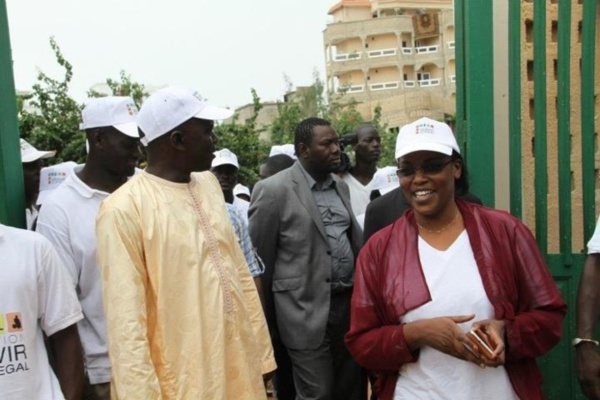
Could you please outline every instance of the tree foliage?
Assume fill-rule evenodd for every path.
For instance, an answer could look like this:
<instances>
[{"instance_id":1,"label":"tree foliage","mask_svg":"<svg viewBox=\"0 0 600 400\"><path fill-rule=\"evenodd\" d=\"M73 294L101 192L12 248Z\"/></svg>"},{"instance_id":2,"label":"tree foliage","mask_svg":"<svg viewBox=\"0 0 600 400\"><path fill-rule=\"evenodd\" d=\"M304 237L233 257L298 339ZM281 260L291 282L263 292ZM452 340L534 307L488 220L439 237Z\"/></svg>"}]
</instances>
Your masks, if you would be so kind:
<instances>
[{"instance_id":1,"label":"tree foliage","mask_svg":"<svg viewBox=\"0 0 600 400\"><path fill-rule=\"evenodd\" d=\"M33 85L31 94L17 97L17 105L19 113L20 135L35 147L41 149L58 151L56 155L51 162L75 161L81 163L85 161L85 135L79 127L82 105L77 103L68 93L70 84L73 77L73 67L64 57L60 48L54 38L50 38L50 45L53 51L57 62L64 70L64 76L60 79L52 78L42 71L38 73L37 82ZM143 84L134 81L125 71L121 71L119 80L107 78L106 83L111 91L111 95L131 96L139 107L148 95ZM91 90L87 93L89 97L102 97L104 94Z\"/></svg>"},{"instance_id":2,"label":"tree foliage","mask_svg":"<svg viewBox=\"0 0 600 400\"><path fill-rule=\"evenodd\" d=\"M260 165L268 155L269 148L268 144L260 141L259 136L261 131L257 127L256 122L262 106L260 99L255 90L251 89L253 104L253 112L251 117L240 123L236 115L231 122L219 124L215 128L215 133L218 137L217 148L222 149L227 148L237 155L240 167L239 174L239 181L243 184L252 186L259 179L258 174L258 169Z\"/></svg>"},{"instance_id":3,"label":"tree foliage","mask_svg":"<svg viewBox=\"0 0 600 400\"><path fill-rule=\"evenodd\" d=\"M64 76L61 80L50 77L42 71L38 72L37 81L33 86L31 95L23 96L22 100L27 102L34 111L29 111L21 105L19 114L20 132L22 137L39 149L56 150L57 154L53 161L57 163L69 160L81 162L85 159L85 138L79 127L81 105L71 98L68 93L69 85L72 79L73 73L72 65L65 59L56 41L51 37L50 45L55 55L57 62L64 70Z\"/></svg>"},{"instance_id":4,"label":"tree foliage","mask_svg":"<svg viewBox=\"0 0 600 400\"><path fill-rule=\"evenodd\" d=\"M138 108L140 108L143 102L149 95L146 89L145 85L132 80L131 75L126 73L123 69L120 72L120 80L116 80L109 78L105 81L111 92L111 95L116 96L131 96ZM107 95L94 90L89 90L87 93L89 97L103 97Z\"/></svg>"},{"instance_id":5,"label":"tree foliage","mask_svg":"<svg viewBox=\"0 0 600 400\"><path fill-rule=\"evenodd\" d=\"M317 116L329 120L340 136L351 133L355 130L357 126L366 121L358 110L359 102L342 92L342 96L327 103L324 101L323 94L324 84L315 72L312 85L297 91L285 101L278 102L278 115L270 126L270 136L272 144L293 143L294 133L294 128L302 119L313 116ZM389 131L387 124L381 123L382 111L381 105L377 105L373 111L373 117L370 121L380 134L382 138L382 156L379 164L382 166L395 164L394 152L397 132ZM286 79L288 91L292 91L294 86ZM351 153L350 149L346 150Z\"/></svg>"},{"instance_id":6,"label":"tree foliage","mask_svg":"<svg viewBox=\"0 0 600 400\"><path fill-rule=\"evenodd\" d=\"M252 186L258 179L258 170L261 163L268 157L270 145L293 143L295 127L302 119L313 116L321 117L331 121L334 128L340 135L351 133L364 120L358 109L360 104L356 100L345 95L329 102L325 100L323 82L315 70L311 86L294 88L289 78L284 77L288 92L283 101L277 102L278 116L265 128L258 128L257 119L263 105L255 89L251 90L253 109L251 117L244 121L239 121L239 116L235 116L231 121L217 125L214 130L219 138L217 149L228 148L238 156L240 167L240 182ZM69 96L68 91L73 75L73 67L64 57L57 43L51 37L50 44L58 63L64 70L63 79L55 79L40 71L31 94L17 99L21 132L21 136L37 148L57 150L57 155L53 163L70 160L82 163L85 159L85 136L79 128L80 114L82 106ZM131 96L139 107L148 96L145 85L135 81L125 71L121 71L118 79L106 79L106 83L112 95ZM387 127L381 125L381 107L377 106L373 111L372 123L381 134L383 149L380 165L393 165L396 132L388 132ZM266 129L269 133L269 140L261 141L260 134ZM90 90L88 94L91 98L107 95ZM23 106L24 101L28 103L28 107Z\"/></svg>"},{"instance_id":7,"label":"tree foliage","mask_svg":"<svg viewBox=\"0 0 600 400\"><path fill-rule=\"evenodd\" d=\"M272 144L293 143L295 126L303 119L316 116L329 120L336 131L341 135L351 132L363 119L357 109L358 102L353 98L343 103L339 101L326 102L323 95L324 85L316 70L313 74L313 83L307 87L294 88L289 79L285 77L288 94L284 100L277 103L278 111L278 117L271 123L270 136Z\"/></svg>"}]
</instances>

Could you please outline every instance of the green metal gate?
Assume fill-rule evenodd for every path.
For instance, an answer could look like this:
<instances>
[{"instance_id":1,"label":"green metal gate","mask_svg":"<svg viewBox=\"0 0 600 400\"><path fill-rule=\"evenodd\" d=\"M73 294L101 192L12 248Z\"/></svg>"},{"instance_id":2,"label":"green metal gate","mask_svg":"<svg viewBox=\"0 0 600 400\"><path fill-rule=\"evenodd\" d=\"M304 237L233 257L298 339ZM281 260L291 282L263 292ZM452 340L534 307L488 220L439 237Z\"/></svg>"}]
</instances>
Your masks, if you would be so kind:
<instances>
[{"instance_id":1,"label":"green metal gate","mask_svg":"<svg viewBox=\"0 0 600 400\"><path fill-rule=\"evenodd\" d=\"M0 223L21 227L25 227L23 175L20 153L16 100L12 64L7 12L5 0L0 0Z\"/></svg>"},{"instance_id":2,"label":"green metal gate","mask_svg":"<svg viewBox=\"0 0 600 400\"><path fill-rule=\"evenodd\" d=\"M534 233L558 286L569 305L569 312L564 324L563 340L551 353L539 360L545 378L544 389L547 399L583 399L575 377L573 348L569 344L575 333L576 292L584 259L585 244L593 232L596 220L596 183L598 179L598 134L600 130L598 94L600 90L598 28L600 8L597 0L455 0L457 58L457 134L464 148L472 179L473 192L479 195L487 205L508 209L527 224ZM508 184L503 188L500 181L507 175ZM503 138L506 144L505 153L502 148Z\"/></svg>"}]
</instances>

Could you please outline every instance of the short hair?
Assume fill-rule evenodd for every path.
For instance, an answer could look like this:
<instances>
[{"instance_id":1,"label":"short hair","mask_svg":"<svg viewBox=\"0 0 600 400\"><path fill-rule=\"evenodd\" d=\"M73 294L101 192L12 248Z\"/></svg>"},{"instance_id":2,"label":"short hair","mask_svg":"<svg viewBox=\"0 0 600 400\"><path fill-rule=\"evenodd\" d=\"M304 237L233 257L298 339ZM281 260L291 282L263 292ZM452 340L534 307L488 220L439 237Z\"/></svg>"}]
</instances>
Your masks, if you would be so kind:
<instances>
[{"instance_id":1,"label":"short hair","mask_svg":"<svg viewBox=\"0 0 600 400\"><path fill-rule=\"evenodd\" d=\"M366 128L370 128L376 131L377 133L377 130L375 126L374 126L372 122L362 122L355 128L353 132L357 135L357 139L361 131Z\"/></svg>"},{"instance_id":2,"label":"short hair","mask_svg":"<svg viewBox=\"0 0 600 400\"><path fill-rule=\"evenodd\" d=\"M270 176L274 175L277 173L290 167L294 164L294 159L286 154L277 154L266 159L264 163L263 163L268 172Z\"/></svg>"},{"instance_id":3,"label":"short hair","mask_svg":"<svg viewBox=\"0 0 600 400\"><path fill-rule=\"evenodd\" d=\"M316 126L331 126L330 122L324 119L316 117L310 117L301 121L295 128L294 145L297 156L299 153L298 147L301 142L308 145L312 142L313 130Z\"/></svg>"}]
</instances>

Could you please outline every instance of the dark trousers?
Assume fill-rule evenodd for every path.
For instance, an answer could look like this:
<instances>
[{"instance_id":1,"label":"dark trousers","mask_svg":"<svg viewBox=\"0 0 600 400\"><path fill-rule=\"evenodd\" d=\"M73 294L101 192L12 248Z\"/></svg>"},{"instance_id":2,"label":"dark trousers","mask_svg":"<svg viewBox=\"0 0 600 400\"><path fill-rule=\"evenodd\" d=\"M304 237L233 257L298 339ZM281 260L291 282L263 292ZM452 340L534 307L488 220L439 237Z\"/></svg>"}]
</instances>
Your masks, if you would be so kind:
<instances>
[{"instance_id":1,"label":"dark trousers","mask_svg":"<svg viewBox=\"0 0 600 400\"><path fill-rule=\"evenodd\" d=\"M85 387L83 396L83 400L111 400L110 389L110 382L97 384L92 385L89 381L87 374L86 373L85 382Z\"/></svg>"},{"instance_id":2,"label":"dark trousers","mask_svg":"<svg viewBox=\"0 0 600 400\"><path fill-rule=\"evenodd\" d=\"M287 349L293 366L293 375L297 394L295 400L366 400L366 382L361 369L354 361L344 345L343 338L349 327L350 305L351 292L332 295L328 321L324 339L318 348L309 350Z\"/></svg>"},{"instance_id":3,"label":"dark trousers","mask_svg":"<svg viewBox=\"0 0 600 400\"><path fill-rule=\"evenodd\" d=\"M275 338L272 342L277 368L273 377L273 382L276 394L278 400L295 400L296 394L292 370L292 363L285 347L279 338Z\"/></svg>"}]
</instances>

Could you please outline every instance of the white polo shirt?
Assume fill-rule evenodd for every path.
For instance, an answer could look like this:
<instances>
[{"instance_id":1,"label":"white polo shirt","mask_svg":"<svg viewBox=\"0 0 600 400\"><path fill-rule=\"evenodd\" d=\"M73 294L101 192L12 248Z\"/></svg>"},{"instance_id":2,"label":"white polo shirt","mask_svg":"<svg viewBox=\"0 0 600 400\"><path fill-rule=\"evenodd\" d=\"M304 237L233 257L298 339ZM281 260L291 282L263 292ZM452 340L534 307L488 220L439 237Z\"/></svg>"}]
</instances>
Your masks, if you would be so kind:
<instances>
[{"instance_id":1,"label":"white polo shirt","mask_svg":"<svg viewBox=\"0 0 600 400\"><path fill-rule=\"evenodd\" d=\"M110 382L111 370L108 352L106 323L103 308L100 271L96 259L96 245L95 222L97 212L103 200L108 197L109 193L92 189L79 179L77 174L84 167L80 164L48 198L40 209L36 230L50 240L54 246L75 287L85 318L77 324L84 352L85 367L91 384Z\"/></svg>"},{"instance_id":2,"label":"white polo shirt","mask_svg":"<svg viewBox=\"0 0 600 400\"><path fill-rule=\"evenodd\" d=\"M0 285L0 398L6 400L18 399L45 400L64 399L59 383L49 364L42 331L50 336L76 323L83 318L80 306L66 273L59 263L59 259L48 240L36 233L0 225L0 254L2 258Z\"/></svg>"}]
</instances>

